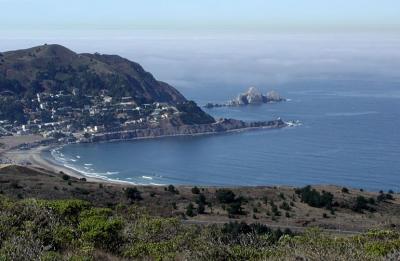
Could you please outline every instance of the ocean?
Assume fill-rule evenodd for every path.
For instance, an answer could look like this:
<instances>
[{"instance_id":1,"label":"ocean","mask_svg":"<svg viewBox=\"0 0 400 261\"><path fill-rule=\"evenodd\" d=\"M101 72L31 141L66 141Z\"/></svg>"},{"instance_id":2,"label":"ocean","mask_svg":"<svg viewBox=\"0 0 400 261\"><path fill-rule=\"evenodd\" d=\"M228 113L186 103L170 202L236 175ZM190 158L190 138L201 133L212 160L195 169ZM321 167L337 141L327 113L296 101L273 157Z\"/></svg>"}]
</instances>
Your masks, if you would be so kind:
<instances>
[{"instance_id":1,"label":"ocean","mask_svg":"<svg viewBox=\"0 0 400 261\"><path fill-rule=\"evenodd\" d=\"M390 82L385 92L365 91L369 83L364 82L362 91L353 90L349 91L342 90L332 82L322 92L319 86L325 82L311 84L307 82L302 89L299 85L286 88L283 95L291 100L287 102L255 106L215 108L206 111L214 116L241 119L249 121L258 120L265 120L281 117L285 120L300 120L300 126L275 130L259 130L226 134L189 137L176 137L106 143L69 145L53 151L53 156L60 162L90 176L100 176L107 179L121 180L135 183L160 185L164 184L226 186L287 185L298 186L313 184L332 184L372 190L400 190L400 95L396 90L396 84L390 92ZM339 82L343 87L351 83Z\"/></svg>"},{"instance_id":2,"label":"ocean","mask_svg":"<svg viewBox=\"0 0 400 261\"><path fill-rule=\"evenodd\" d=\"M251 86L257 86L263 93L274 89L290 101L256 106L215 108L206 111L215 117L225 117L246 120L268 120L280 117L285 120L300 120L301 126L276 130L262 130L216 135L189 137L178 137L106 143L69 145L52 151L50 156L60 163L88 175L141 184L165 185L170 184L212 186L304 185L329 184L372 190L400 190L400 74L400 36L396 33L266 34L196 33L138 33L124 32L123 36L115 35L105 42L96 37L76 38L50 38L79 52L93 52L116 53L140 63L157 78L173 85L187 97L202 105L208 102L224 102L247 90ZM27 42L20 39L9 39L2 42L4 50L9 46L23 47L23 43L33 44L42 41L35 39Z\"/></svg>"}]
</instances>

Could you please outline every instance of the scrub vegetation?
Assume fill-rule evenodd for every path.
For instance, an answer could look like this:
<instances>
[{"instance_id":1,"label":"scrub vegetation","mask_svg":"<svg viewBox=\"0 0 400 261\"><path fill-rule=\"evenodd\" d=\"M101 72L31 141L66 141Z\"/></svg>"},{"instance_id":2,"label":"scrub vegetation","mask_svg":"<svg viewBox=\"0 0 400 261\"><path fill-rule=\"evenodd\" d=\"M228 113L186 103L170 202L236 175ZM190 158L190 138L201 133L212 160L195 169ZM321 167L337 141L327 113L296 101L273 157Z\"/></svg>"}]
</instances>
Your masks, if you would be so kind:
<instances>
[{"instance_id":1,"label":"scrub vegetation","mask_svg":"<svg viewBox=\"0 0 400 261\"><path fill-rule=\"evenodd\" d=\"M120 204L110 208L95 207L89 202L75 199L59 200L38 200L34 199L14 200L1 195L0 200L0 260L117 260L122 259L171 260L260 260L264 259L281 260L375 260L399 257L400 233L393 230L379 230L351 236L335 236L323 233L317 229L309 229L304 232L296 234L289 230L274 230L265 225L255 223L251 224L232 222L222 225L210 225L206 226L188 225L176 218L160 217L149 215L145 209L133 204L128 205Z\"/></svg>"},{"instance_id":2,"label":"scrub vegetation","mask_svg":"<svg viewBox=\"0 0 400 261\"><path fill-rule=\"evenodd\" d=\"M287 187L221 188L181 186L133 186L92 182L70 176L64 173L54 173L41 169L18 166L8 166L0 169L0 260L291 260L400 260L399 197L394 191L374 193L349 188L345 193L341 187L315 187L293 188Z\"/></svg>"}]
</instances>

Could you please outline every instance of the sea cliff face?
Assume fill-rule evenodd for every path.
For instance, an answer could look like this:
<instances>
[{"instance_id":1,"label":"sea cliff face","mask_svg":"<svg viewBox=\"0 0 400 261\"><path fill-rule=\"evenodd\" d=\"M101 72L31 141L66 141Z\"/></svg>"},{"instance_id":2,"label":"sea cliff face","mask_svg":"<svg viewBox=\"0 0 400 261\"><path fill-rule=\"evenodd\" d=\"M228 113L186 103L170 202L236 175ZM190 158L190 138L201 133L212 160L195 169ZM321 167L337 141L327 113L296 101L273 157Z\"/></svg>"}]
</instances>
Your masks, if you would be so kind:
<instances>
[{"instance_id":1,"label":"sea cliff face","mask_svg":"<svg viewBox=\"0 0 400 261\"><path fill-rule=\"evenodd\" d=\"M211 124L185 125L153 128L149 128L103 133L96 134L87 139L83 139L82 142L98 142L116 140L126 140L144 138L149 138L171 136L191 135L214 134L226 132L245 130L259 128L282 128L289 125L280 119L268 121L251 122L247 122L231 119L223 119Z\"/></svg>"}]
</instances>

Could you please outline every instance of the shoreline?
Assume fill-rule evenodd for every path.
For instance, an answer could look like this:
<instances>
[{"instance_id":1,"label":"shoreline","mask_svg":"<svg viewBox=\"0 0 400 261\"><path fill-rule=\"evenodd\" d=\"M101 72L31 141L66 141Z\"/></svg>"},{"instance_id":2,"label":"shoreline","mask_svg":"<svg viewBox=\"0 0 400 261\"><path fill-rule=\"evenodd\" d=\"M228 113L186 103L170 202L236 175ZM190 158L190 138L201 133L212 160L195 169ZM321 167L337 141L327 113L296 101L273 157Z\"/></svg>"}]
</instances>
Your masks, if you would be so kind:
<instances>
[{"instance_id":1,"label":"shoreline","mask_svg":"<svg viewBox=\"0 0 400 261\"><path fill-rule=\"evenodd\" d=\"M49 151L56 147L72 144L80 144L78 143L57 143L52 145L42 145L23 150L16 147L3 151L0 155L10 160L10 162L6 165L18 165L41 168L58 174L61 172L72 177L79 179L85 178L89 182L97 182L113 184L128 184L138 186L147 186L132 182L99 177L88 176L83 173L70 167L65 166L53 159L48 159L42 154L46 151ZM211 135L229 134L250 131L280 129L287 127L293 127L285 123L285 126L280 127L272 126L249 127L229 130L221 132L207 132L188 134L183 134L165 135L155 136L139 137L124 139L112 139L105 141L88 142L87 144L94 143L105 143L130 141L151 139L155 139L179 137L191 137ZM5 167L3 163L0 167Z\"/></svg>"}]
</instances>

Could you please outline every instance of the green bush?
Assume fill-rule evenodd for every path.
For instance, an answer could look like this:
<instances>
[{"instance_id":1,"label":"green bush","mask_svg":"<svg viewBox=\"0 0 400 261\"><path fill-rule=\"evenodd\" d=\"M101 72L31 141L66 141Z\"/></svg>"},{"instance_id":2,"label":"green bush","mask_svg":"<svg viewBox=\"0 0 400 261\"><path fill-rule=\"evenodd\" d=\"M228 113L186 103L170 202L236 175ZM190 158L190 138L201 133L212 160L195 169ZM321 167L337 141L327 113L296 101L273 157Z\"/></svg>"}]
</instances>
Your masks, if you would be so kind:
<instances>
[{"instance_id":1,"label":"green bush","mask_svg":"<svg viewBox=\"0 0 400 261\"><path fill-rule=\"evenodd\" d=\"M197 213L200 214L204 214L205 212L205 204L203 202L199 202L197 208Z\"/></svg>"},{"instance_id":2,"label":"green bush","mask_svg":"<svg viewBox=\"0 0 400 261\"><path fill-rule=\"evenodd\" d=\"M70 176L66 174L63 174L62 177L62 179L66 181L70 179Z\"/></svg>"},{"instance_id":3,"label":"green bush","mask_svg":"<svg viewBox=\"0 0 400 261\"><path fill-rule=\"evenodd\" d=\"M196 186L192 188L191 191L193 194L199 194L200 193L200 189Z\"/></svg>"},{"instance_id":4,"label":"green bush","mask_svg":"<svg viewBox=\"0 0 400 261\"><path fill-rule=\"evenodd\" d=\"M285 201L280 205L281 210L282 209L288 211L292 210L291 209L290 205Z\"/></svg>"},{"instance_id":5,"label":"green bush","mask_svg":"<svg viewBox=\"0 0 400 261\"><path fill-rule=\"evenodd\" d=\"M81 213L80 220L78 228L82 235L82 239L83 241L93 245L95 247L104 249L113 252L117 250L121 245L121 231L123 227L123 222L120 218L116 218L112 216L112 210L103 208L92 208L94 209L87 210Z\"/></svg>"},{"instance_id":6,"label":"green bush","mask_svg":"<svg viewBox=\"0 0 400 261\"><path fill-rule=\"evenodd\" d=\"M191 203L189 203L186 208L186 210L185 214L190 217L191 217L195 216L194 209L194 205Z\"/></svg>"},{"instance_id":7,"label":"green bush","mask_svg":"<svg viewBox=\"0 0 400 261\"><path fill-rule=\"evenodd\" d=\"M310 186L306 186L306 187L300 189L296 189L296 193L300 196L302 202L306 203L310 206L320 208L324 207L328 209L332 208L333 200L333 194L329 192L323 191L322 190L322 194Z\"/></svg>"},{"instance_id":8,"label":"green bush","mask_svg":"<svg viewBox=\"0 0 400 261\"><path fill-rule=\"evenodd\" d=\"M92 207L88 202L77 200L58 200L54 201L26 199L22 200L12 200L0 195L0 260L118 260L124 258L138 260L295 260L300 258L307 260L398 260L400 248L400 232L388 230L377 230L357 235L333 235L314 229L310 229L303 233L294 235L290 230L274 230L262 224L230 223L221 226L217 225L199 226L184 224L177 218L154 217L143 214L143 209L137 205L120 205L113 209ZM235 201L226 205L229 209L233 203L242 202L235 197ZM271 200L270 204L276 206Z\"/></svg>"},{"instance_id":9,"label":"green bush","mask_svg":"<svg viewBox=\"0 0 400 261\"><path fill-rule=\"evenodd\" d=\"M141 195L141 192L135 187L129 187L124 190L125 195L127 198L128 199L132 201L138 201L143 199Z\"/></svg>"},{"instance_id":10,"label":"green bush","mask_svg":"<svg viewBox=\"0 0 400 261\"><path fill-rule=\"evenodd\" d=\"M218 201L223 204L227 204L231 203L235 201L235 197L236 197L233 191L228 189L220 189L216 191L216 196Z\"/></svg>"},{"instance_id":11,"label":"green bush","mask_svg":"<svg viewBox=\"0 0 400 261\"><path fill-rule=\"evenodd\" d=\"M179 192L173 185L169 185L166 190L169 192L173 193L174 194L179 194Z\"/></svg>"},{"instance_id":12,"label":"green bush","mask_svg":"<svg viewBox=\"0 0 400 261\"><path fill-rule=\"evenodd\" d=\"M47 207L55 211L61 218L71 222L77 223L78 222L78 218L81 211L88 209L92 206L91 205L90 203L86 201L74 199L68 199L70 200L66 200L44 201L40 201L40 205L43 206Z\"/></svg>"},{"instance_id":13,"label":"green bush","mask_svg":"<svg viewBox=\"0 0 400 261\"><path fill-rule=\"evenodd\" d=\"M354 204L352 208L353 211L361 213L364 211L362 210L367 210L372 212L376 210L372 207L371 208L368 204L372 201L366 199L364 196L358 196L356 199Z\"/></svg>"},{"instance_id":14,"label":"green bush","mask_svg":"<svg viewBox=\"0 0 400 261\"><path fill-rule=\"evenodd\" d=\"M241 201L237 201L230 203L228 206L227 211L229 215L239 215L244 214L244 211L241 204Z\"/></svg>"}]
</instances>

